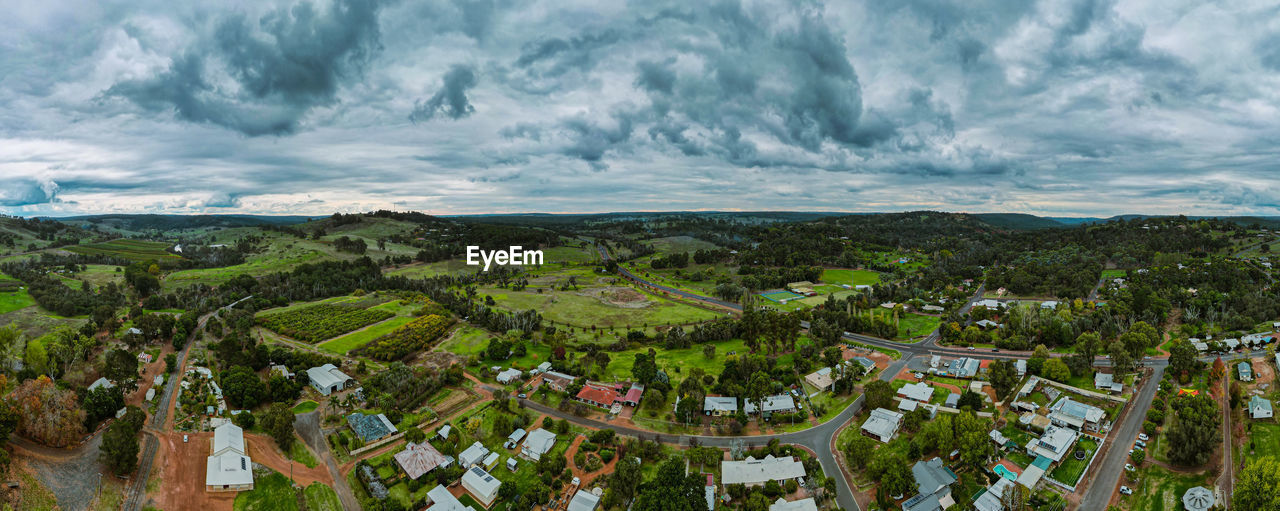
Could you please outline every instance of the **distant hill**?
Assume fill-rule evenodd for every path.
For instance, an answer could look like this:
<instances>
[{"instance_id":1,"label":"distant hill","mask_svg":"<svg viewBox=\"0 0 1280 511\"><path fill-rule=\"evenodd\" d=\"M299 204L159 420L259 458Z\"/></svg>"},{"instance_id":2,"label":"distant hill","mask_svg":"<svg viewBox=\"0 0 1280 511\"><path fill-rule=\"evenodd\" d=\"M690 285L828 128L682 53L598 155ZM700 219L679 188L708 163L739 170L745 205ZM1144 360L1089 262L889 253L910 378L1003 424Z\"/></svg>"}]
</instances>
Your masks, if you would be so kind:
<instances>
[{"instance_id":1,"label":"distant hill","mask_svg":"<svg viewBox=\"0 0 1280 511\"><path fill-rule=\"evenodd\" d=\"M998 228L1017 230L1030 230L1048 228L1066 227L1068 224L1049 218L1027 214L1009 213L981 213L972 215L983 222Z\"/></svg>"},{"instance_id":2,"label":"distant hill","mask_svg":"<svg viewBox=\"0 0 1280 511\"><path fill-rule=\"evenodd\" d=\"M128 231L165 231L177 229L190 229L210 227L248 227L266 225L291 225L306 222L316 217L296 216L232 215L168 215L146 214L107 214L56 218L56 220L72 225L85 226L99 226Z\"/></svg>"}]
</instances>

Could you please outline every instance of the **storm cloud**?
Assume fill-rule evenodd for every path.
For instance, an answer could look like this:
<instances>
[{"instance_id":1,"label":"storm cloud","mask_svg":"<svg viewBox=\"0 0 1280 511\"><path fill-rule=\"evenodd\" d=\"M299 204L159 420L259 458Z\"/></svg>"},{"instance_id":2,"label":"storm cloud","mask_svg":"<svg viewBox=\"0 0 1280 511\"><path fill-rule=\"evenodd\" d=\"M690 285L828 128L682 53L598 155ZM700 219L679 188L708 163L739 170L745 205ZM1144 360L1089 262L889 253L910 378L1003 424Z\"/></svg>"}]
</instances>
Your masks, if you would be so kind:
<instances>
[{"instance_id":1,"label":"storm cloud","mask_svg":"<svg viewBox=\"0 0 1280 511\"><path fill-rule=\"evenodd\" d=\"M389 208L445 213L702 209L773 209L891 211L924 208L1091 216L1124 213L1279 214L1280 136L1280 31L1274 6L1115 0L796 2L742 0L570 3L541 0L271 0L233 5L141 1L126 3L20 3L0 20L0 213L57 215L87 212L236 212L311 214Z\"/></svg>"}]
</instances>

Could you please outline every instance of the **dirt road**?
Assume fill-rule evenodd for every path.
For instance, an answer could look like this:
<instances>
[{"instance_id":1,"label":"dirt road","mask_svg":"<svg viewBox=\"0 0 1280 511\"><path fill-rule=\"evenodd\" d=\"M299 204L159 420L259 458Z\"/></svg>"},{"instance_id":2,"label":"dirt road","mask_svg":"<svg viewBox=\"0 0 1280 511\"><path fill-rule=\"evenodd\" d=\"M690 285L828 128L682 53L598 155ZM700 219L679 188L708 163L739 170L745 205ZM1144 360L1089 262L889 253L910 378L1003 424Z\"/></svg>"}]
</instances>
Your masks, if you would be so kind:
<instances>
[{"instance_id":1,"label":"dirt road","mask_svg":"<svg viewBox=\"0 0 1280 511\"><path fill-rule=\"evenodd\" d=\"M335 490L344 509L360 509L359 503L355 497L346 479L339 470L337 464L332 455L320 425L320 412L314 411L309 413L298 415L294 424L295 430L318 457L328 471L333 482L332 486Z\"/></svg>"}]
</instances>

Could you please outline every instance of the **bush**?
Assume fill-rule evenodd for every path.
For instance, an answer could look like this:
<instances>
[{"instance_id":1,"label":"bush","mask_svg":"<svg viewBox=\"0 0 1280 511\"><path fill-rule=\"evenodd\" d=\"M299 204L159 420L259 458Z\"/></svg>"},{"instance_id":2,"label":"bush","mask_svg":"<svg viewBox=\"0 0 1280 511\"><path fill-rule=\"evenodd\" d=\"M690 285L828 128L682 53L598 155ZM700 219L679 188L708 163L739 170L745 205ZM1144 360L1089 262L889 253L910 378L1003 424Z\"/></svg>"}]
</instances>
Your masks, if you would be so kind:
<instances>
[{"instance_id":1,"label":"bush","mask_svg":"<svg viewBox=\"0 0 1280 511\"><path fill-rule=\"evenodd\" d=\"M1155 435L1157 427L1156 424L1150 421L1145 421L1143 424L1143 431L1148 435Z\"/></svg>"},{"instance_id":2,"label":"bush","mask_svg":"<svg viewBox=\"0 0 1280 511\"><path fill-rule=\"evenodd\" d=\"M574 456L574 465L580 468L585 468L586 464L586 453L579 451Z\"/></svg>"},{"instance_id":3,"label":"bush","mask_svg":"<svg viewBox=\"0 0 1280 511\"><path fill-rule=\"evenodd\" d=\"M586 469L587 471L592 472L599 470L603 467L603 463L599 456L593 454L588 457Z\"/></svg>"},{"instance_id":4,"label":"bush","mask_svg":"<svg viewBox=\"0 0 1280 511\"><path fill-rule=\"evenodd\" d=\"M585 441L580 444L579 449L581 451L590 452L594 452L599 450L599 446L589 441Z\"/></svg>"},{"instance_id":5,"label":"bush","mask_svg":"<svg viewBox=\"0 0 1280 511\"><path fill-rule=\"evenodd\" d=\"M784 485L784 493L789 494L796 492L798 489L798 483L793 479L788 479Z\"/></svg>"},{"instance_id":6,"label":"bush","mask_svg":"<svg viewBox=\"0 0 1280 511\"><path fill-rule=\"evenodd\" d=\"M1130 453L1130 457L1135 465L1141 465L1145 459L1145 450L1135 450Z\"/></svg>"},{"instance_id":7,"label":"bush","mask_svg":"<svg viewBox=\"0 0 1280 511\"><path fill-rule=\"evenodd\" d=\"M611 462L615 455L615 451L611 449L605 449L600 450L599 454L602 459L605 463Z\"/></svg>"}]
</instances>

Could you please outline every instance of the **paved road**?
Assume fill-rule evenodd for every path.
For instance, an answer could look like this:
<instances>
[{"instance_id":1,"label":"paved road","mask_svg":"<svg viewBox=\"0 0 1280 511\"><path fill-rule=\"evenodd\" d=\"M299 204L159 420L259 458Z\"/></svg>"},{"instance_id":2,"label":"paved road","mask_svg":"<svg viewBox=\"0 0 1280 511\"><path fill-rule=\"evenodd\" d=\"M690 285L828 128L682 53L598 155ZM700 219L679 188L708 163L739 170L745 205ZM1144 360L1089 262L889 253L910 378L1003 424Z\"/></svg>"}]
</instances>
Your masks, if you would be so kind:
<instances>
[{"instance_id":1,"label":"paved road","mask_svg":"<svg viewBox=\"0 0 1280 511\"><path fill-rule=\"evenodd\" d=\"M1101 510L1106 508L1119 483L1125 464L1129 462L1129 446L1139 433L1141 425L1153 401L1165 368L1165 364L1153 364L1153 374L1146 379L1123 423L1114 428L1110 433L1110 445L1100 463L1095 466L1096 475L1078 509L1087 510Z\"/></svg>"}]
</instances>

